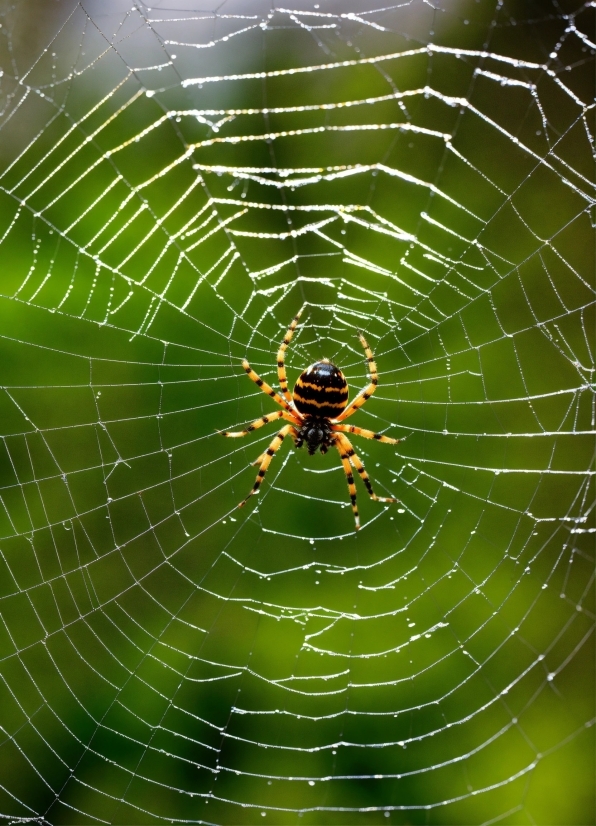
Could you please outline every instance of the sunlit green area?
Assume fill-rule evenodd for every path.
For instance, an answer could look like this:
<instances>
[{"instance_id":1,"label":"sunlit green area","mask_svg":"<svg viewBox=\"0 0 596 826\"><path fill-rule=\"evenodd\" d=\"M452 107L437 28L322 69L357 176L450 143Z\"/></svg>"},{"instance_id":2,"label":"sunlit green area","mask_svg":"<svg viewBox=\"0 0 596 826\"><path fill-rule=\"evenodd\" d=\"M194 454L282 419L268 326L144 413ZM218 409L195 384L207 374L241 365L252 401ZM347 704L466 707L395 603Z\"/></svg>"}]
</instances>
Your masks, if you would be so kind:
<instances>
[{"instance_id":1,"label":"sunlit green area","mask_svg":"<svg viewBox=\"0 0 596 826\"><path fill-rule=\"evenodd\" d=\"M593 9L589 3L477 0L431 3L414 0L379 10L367 0L293 6L165 4L18 1L0 11L0 535L0 816L9 823L418 824L594 824L594 335ZM357 478L362 529L357 533L338 452L313 457L285 443L273 460L259 496L237 509L256 478L254 463L276 434L275 424L233 441L220 436L278 408L241 369L243 357L277 389L276 351L298 309L304 316L286 355L290 388L307 365L328 357L344 370L353 395L367 385L367 363L356 332L363 330L376 355L380 387L349 423L404 440L396 447L353 437L378 493L398 503L372 502Z\"/></svg>"}]
</instances>

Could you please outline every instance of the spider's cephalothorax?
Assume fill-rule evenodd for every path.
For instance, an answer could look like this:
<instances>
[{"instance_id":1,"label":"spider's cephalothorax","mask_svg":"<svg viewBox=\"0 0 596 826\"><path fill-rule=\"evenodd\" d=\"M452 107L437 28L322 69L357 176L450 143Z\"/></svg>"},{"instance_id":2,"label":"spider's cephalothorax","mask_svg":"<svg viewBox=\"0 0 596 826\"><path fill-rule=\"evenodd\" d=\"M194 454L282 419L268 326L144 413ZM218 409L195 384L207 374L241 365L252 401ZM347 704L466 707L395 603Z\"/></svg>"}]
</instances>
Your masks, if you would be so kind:
<instances>
[{"instance_id":1,"label":"spider's cephalothorax","mask_svg":"<svg viewBox=\"0 0 596 826\"><path fill-rule=\"evenodd\" d=\"M312 416L306 416L303 424L298 431L295 441L296 447L299 448L305 443L307 447L309 455L314 455L319 448L323 454L327 452L328 448L333 444L332 430L328 419Z\"/></svg>"},{"instance_id":2,"label":"spider's cephalothorax","mask_svg":"<svg viewBox=\"0 0 596 826\"><path fill-rule=\"evenodd\" d=\"M357 427L341 423L366 402L375 391L378 381L377 370L373 354L361 332L359 336L367 357L370 375L370 382L366 389L357 395L352 403L348 404L348 385L341 371L327 359L316 362L301 374L294 388L293 395L289 394L285 366L285 351L292 338L300 316L300 311L293 320L280 346L277 357L277 367L281 396L252 370L248 361L243 360L243 368L251 379L283 409L263 416L239 432L222 432L227 437L241 437L275 420L283 419L288 422L274 438L267 449L254 463L260 465L256 481L248 496L239 504L240 508L258 490L273 456L288 434L294 441L297 448L305 443L311 456L319 449L325 454L330 446L337 447L347 480L357 530L360 526L352 468L356 470L364 483L371 498L383 502L397 502L393 497L378 497L373 491L370 480L362 462L355 452L345 432L391 444L397 444L399 440Z\"/></svg>"}]
</instances>

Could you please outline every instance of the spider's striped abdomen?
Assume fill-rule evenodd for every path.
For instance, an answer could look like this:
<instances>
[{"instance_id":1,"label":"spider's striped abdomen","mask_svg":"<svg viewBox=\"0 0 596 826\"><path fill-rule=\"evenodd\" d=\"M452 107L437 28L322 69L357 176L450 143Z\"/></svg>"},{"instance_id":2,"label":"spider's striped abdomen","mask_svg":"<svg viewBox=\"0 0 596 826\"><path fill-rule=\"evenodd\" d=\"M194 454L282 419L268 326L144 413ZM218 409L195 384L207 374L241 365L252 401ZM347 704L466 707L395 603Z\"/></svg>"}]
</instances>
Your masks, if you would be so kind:
<instances>
[{"instance_id":1,"label":"spider's striped abdomen","mask_svg":"<svg viewBox=\"0 0 596 826\"><path fill-rule=\"evenodd\" d=\"M344 409L348 401L348 387L345 377L337 367L327 360L323 360L312 365L300 375L293 392L293 401L298 411L305 416L312 416L324 418L336 418Z\"/></svg>"}]
</instances>

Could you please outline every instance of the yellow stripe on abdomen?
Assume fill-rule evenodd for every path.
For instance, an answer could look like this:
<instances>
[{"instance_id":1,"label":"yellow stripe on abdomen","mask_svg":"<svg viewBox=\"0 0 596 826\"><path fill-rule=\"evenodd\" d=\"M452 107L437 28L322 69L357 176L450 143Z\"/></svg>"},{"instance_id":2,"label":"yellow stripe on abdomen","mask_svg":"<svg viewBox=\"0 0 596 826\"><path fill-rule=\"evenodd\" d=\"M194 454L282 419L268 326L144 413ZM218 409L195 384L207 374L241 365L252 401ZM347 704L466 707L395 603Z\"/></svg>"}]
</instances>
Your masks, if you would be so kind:
<instances>
[{"instance_id":1,"label":"yellow stripe on abdomen","mask_svg":"<svg viewBox=\"0 0 596 826\"><path fill-rule=\"evenodd\" d=\"M294 388L293 395L294 404L301 414L325 418L335 418L344 410L348 400L348 386L344 376L339 369L328 361L316 363L301 374Z\"/></svg>"}]
</instances>

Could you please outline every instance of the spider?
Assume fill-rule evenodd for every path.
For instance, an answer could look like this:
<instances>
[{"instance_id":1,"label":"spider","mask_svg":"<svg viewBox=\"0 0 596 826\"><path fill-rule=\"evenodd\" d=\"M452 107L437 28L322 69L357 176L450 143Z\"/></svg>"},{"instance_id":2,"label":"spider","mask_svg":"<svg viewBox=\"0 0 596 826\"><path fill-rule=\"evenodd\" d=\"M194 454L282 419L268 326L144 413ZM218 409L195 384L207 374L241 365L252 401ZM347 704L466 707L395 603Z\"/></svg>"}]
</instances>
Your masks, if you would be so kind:
<instances>
[{"instance_id":1,"label":"spider","mask_svg":"<svg viewBox=\"0 0 596 826\"><path fill-rule=\"evenodd\" d=\"M392 503L400 500L376 496L364 466L345 433L349 433L393 445L398 444L399 440L368 430L342 423L366 402L374 392L378 383L377 367L371 349L360 331L359 337L367 357L370 377L370 384L348 405L348 386L342 371L327 359L316 362L300 374L291 396L289 392L285 367L285 352L291 340L301 315L302 309L294 318L279 348L277 356L278 379L283 398L256 374L246 359L242 363L245 371L261 390L273 398L282 409L263 416L238 432L219 431L226 437L242 437L275 420L283 419L288 422L273 439L266 451L252 463L260 466L253 488L239 506L244 506L248 499L258 491L272 458L288 434L299 449L305 443L310 455L314 455L318 448L324 455L332 445L338 450L347 480L356 529L360 528L356 491L352 469L356 470L364 483L371 499L382 502Z\"/></svg>"}]
</instances>

